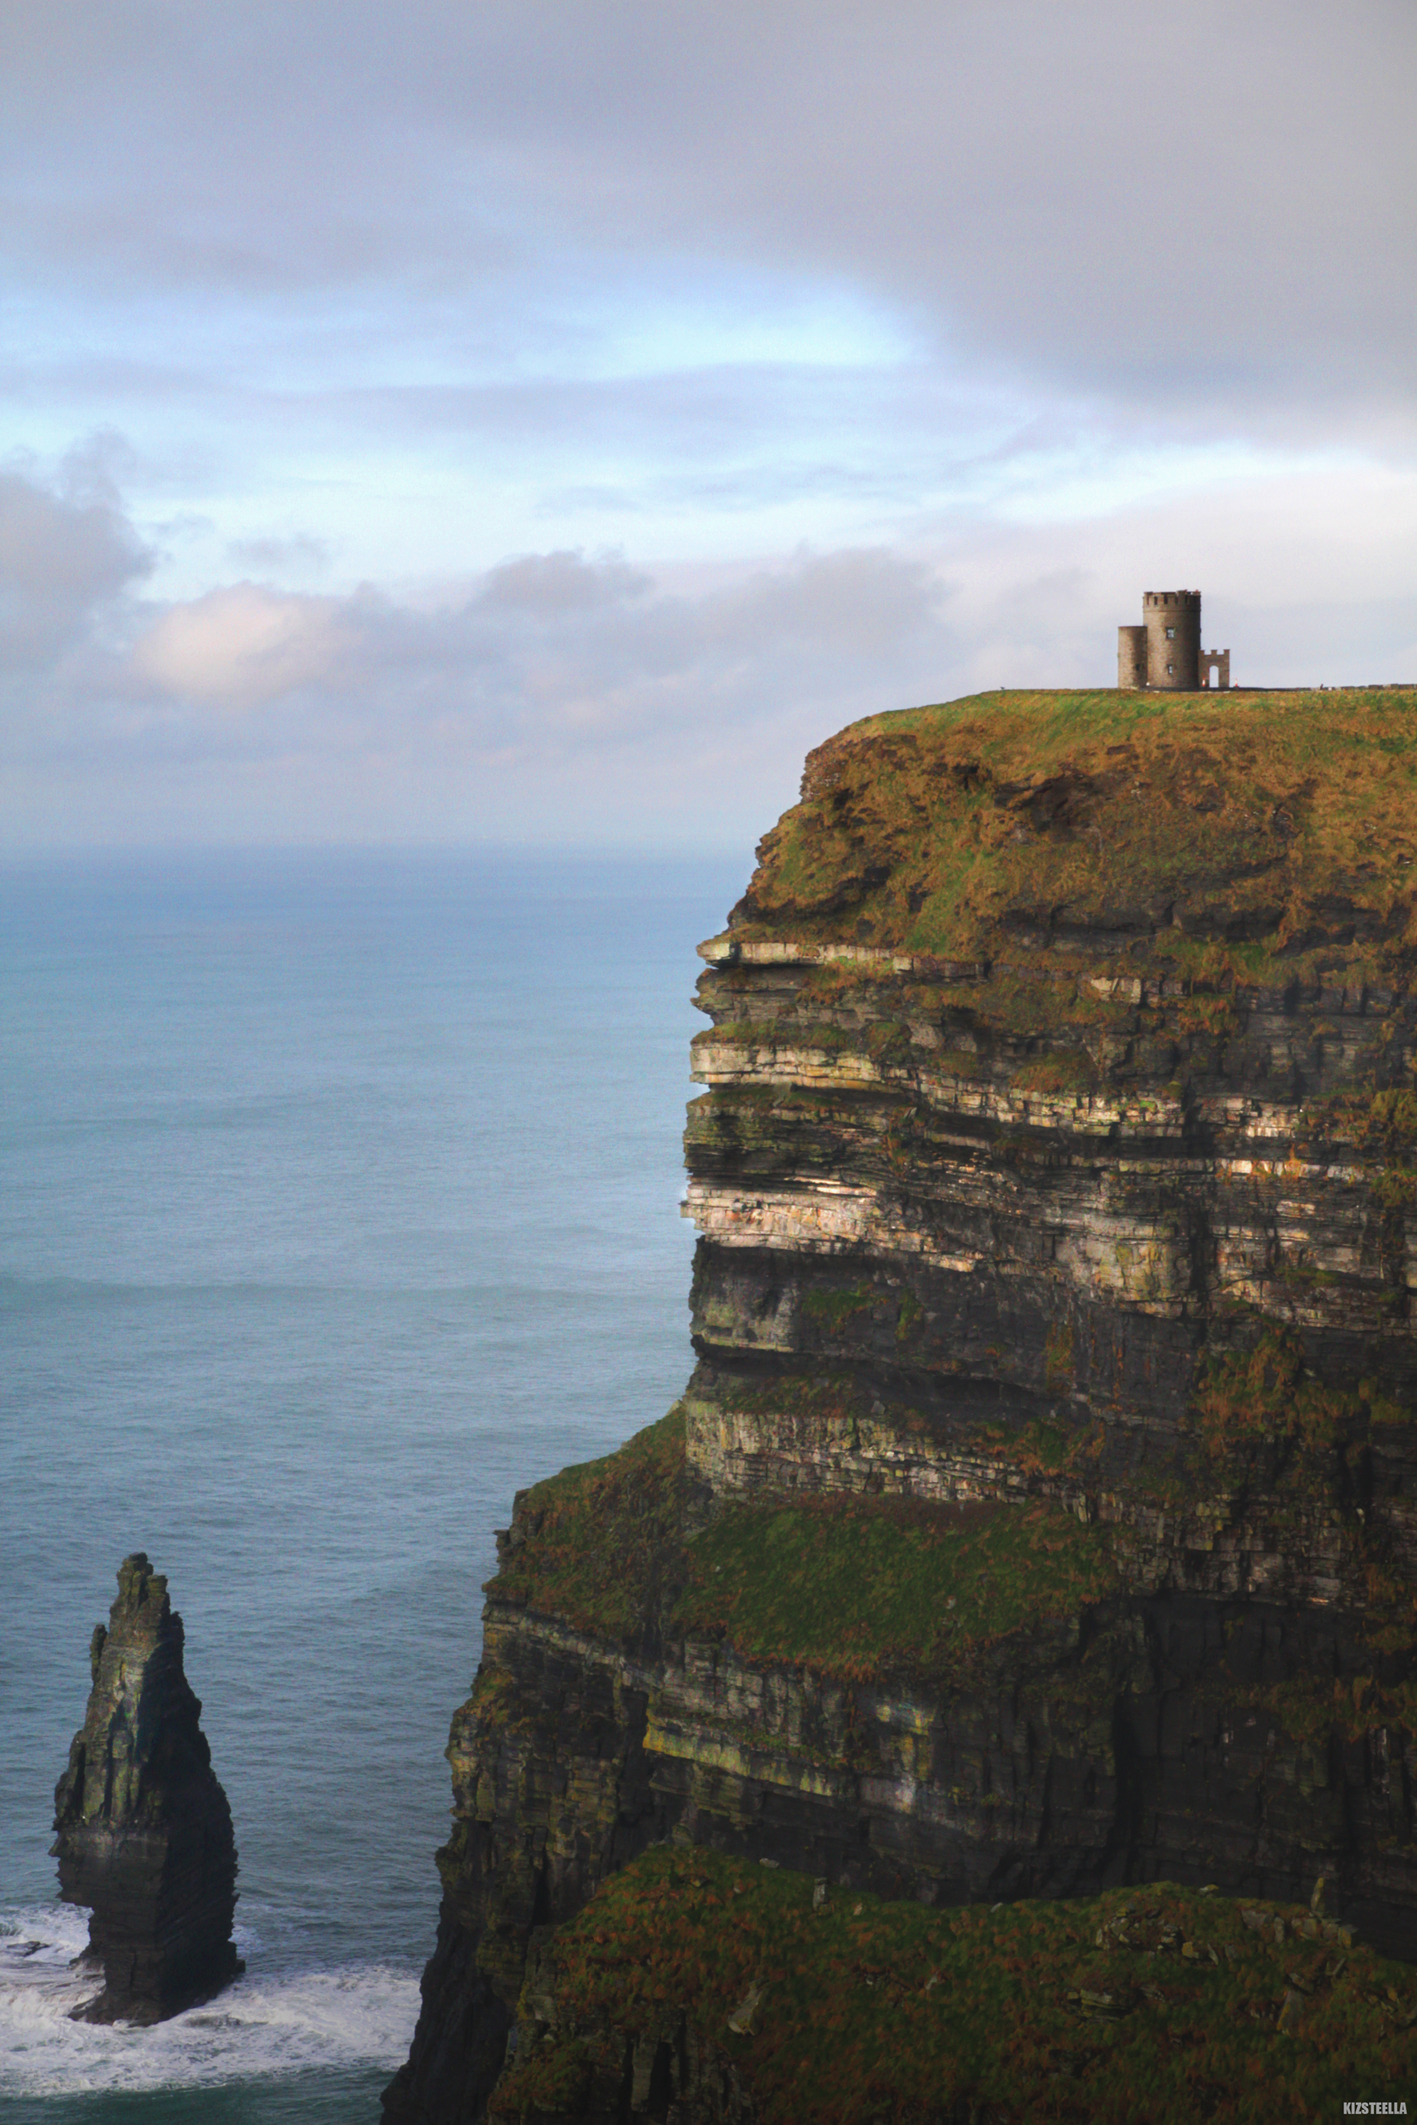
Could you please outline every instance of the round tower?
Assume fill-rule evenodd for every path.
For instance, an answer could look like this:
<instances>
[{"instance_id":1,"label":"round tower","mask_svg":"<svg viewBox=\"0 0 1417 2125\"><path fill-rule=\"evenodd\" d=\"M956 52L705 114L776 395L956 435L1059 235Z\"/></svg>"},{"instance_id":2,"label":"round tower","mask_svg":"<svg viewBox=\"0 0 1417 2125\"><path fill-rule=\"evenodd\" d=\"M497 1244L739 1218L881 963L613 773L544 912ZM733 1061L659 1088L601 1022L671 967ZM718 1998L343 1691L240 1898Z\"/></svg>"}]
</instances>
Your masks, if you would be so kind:
<instances>
[{"instance_id":1,"label":"round tower","mask_svg":"<svg viewBox=\"0 0 1417 2125\"><path fill-rule=\"evenodd\" d=\"M1146 636L1146 685L1151 689L1198 691L1201 641L1201 595L1199 591L1145 592L1143 601Z\"/></svg>"},{"instance_id":2,"label":"round tower","mask_svg":"<svg viewBox=\"0 0 1417 2125\"><path fill-rule=\"evenodd\" d=\"M1147 681L1146 629L1144 625L1127 625L1118 627L1118 688L1124 690L1137 690L1145 688Z\"/></svg>"}]
</instances>

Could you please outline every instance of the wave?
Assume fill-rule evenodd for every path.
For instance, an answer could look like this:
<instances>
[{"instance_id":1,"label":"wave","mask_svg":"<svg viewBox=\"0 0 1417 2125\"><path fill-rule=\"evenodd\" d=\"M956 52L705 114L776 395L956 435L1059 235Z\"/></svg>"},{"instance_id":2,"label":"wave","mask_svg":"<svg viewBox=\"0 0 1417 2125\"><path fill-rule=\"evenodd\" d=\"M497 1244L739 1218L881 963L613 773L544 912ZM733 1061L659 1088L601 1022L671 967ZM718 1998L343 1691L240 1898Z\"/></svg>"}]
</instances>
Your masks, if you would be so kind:
<instances>
[{"instance_id":1,"label":"wave","mask_svg":"<svg viewBox=\"0 0 1417 2125\"><path fill-rule=\"evenodd\" d=\"M290 2076L320 2069L378 2066L392 2071L406 2057L418 2009L417 1974L382 1965L264 1974L257 1968L210 2002L150 2028L92 2025L69 2020L72 2009L94 1994L96 1980L70 1967L87 1945L87 1916L63 1906L11 1910L0 1918L0 2091L11 2097L133 2092Z\"/></svg>"}]
</instances>

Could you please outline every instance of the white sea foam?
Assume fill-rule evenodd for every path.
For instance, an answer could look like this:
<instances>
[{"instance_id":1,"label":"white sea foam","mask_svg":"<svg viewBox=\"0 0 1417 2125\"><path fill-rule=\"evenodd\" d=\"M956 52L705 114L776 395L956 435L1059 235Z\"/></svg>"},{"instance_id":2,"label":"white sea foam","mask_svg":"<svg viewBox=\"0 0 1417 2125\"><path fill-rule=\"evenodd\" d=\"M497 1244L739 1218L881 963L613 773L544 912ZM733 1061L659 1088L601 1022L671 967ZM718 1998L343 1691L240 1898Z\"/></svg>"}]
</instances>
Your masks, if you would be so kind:
<instances>
[{"instance_id":1,"label":"white sea foam","mask_svg":"<svg viewBox=\"0 0 1417 2125\"><path fill-rule=\"evenodd\" d=\"M85 1916L58 1906L12 1911L0 1918L0 2092L13 2096L65 2095L97 2090L112 2092L204 2085L366 2064L394 2069L406 2056L418 2007L418 1978L381 1965L265 1975L257 1967L210 2002L152 2028L106 2027L71 2021L71 2010L96 1990L96 1980L69 1967L87 1943Z\"/></svg>"}]
</instances>

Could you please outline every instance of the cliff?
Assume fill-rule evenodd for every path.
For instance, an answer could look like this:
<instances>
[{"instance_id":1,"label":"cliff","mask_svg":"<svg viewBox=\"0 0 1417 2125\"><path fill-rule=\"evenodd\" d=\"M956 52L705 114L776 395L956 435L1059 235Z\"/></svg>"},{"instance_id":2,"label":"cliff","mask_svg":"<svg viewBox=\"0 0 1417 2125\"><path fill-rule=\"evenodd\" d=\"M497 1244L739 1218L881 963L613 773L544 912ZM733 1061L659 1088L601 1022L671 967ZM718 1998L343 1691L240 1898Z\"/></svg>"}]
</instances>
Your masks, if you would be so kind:
<instances>
[{"instance_id":1,"label":"cliff","mask_svg":"<svg viewBox=\"0 0 1417 2125\"><path fill-rule=\"evenodd\" d=\"M696 1368L680 1407L615 1456L519 1495L487 1600L483 1667L451 1731L455 1829L441 1857L444 1906L411 2059L385 2098L388 2117L434 2124L481 2115L506 2061L498 2115L599 2116L605 2057L622 2057L619 2116L784 2117L752 2033L712 2019L707 1970L664 1949L654 2023L580 2024L556 1991L573 1936L663 1843L724 1863L762 1861L903 1914L1189 1884L1278 1911L1326 1885L1328 1924L1355 1928L1366 1952L1416 1957L1417 1368L1411 1294L1417 1282L1417 694L1371 689L1287 696L1001 695L870 719L820 747L706 966L687 1138ZM944 2115L1030 2115L1034 2082L988 2097L989 2071L960 2061ZM560 2091L518 2094L530 2043L564 2066ZM1254 2024L1267 2044L1320 2019L1279 1999ZM886 2082L877 2115L919 2115Z\"/></svg>"},{"instance_id":2,"label":"cliff","mask_svg":"<svg viewBox=\"0 0 1417 2125\"><path fill-rule=\"evenodd\" d=\"M147 1556L137 1552L122 1563L108 1626L96 1625L91 1646L92 1687L84 1719L55 1792L60 1898L91 1909L88 1961L103 1970L104 1990L76 2013L84 2020L154 2023L213 1995L243 1969L231 1941L237 1861L230 1810L199 1726L201 1706L184 1677L182 1618L171 1609L166 1578L153 1573Z\"/></svg>"}]
</instances>

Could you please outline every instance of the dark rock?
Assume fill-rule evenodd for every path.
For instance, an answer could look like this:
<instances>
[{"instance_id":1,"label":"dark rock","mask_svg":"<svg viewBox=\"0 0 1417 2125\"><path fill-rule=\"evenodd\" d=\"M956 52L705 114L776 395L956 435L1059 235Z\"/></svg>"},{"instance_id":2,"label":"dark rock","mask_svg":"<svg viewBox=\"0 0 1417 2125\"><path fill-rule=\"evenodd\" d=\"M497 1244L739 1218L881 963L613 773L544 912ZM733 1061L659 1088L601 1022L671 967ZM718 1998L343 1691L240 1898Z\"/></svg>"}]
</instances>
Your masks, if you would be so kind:
<instances>
[{"instance_id":1,"label":"dark rock","mask_svg":"<svg viewBox=\"0 0 1417 2125\"><path fill-rule=\"evenodd\" d=\"M211 1766L209 1746L199 1727L201 1705L183 1675L183 1624L170 1604L166 1583L140 1551L124 1560L108 1626L96 1626L89 1654L93 1681L85 1718L56 1789L56 1844L62 1900L91 1909L88 1960L103 1968L104 1990L75 2013L81 2020L154 2023L212 1996L243 1970L231 1940L237 1861L230 1807Z\"/></svg>"}]
</instances>

